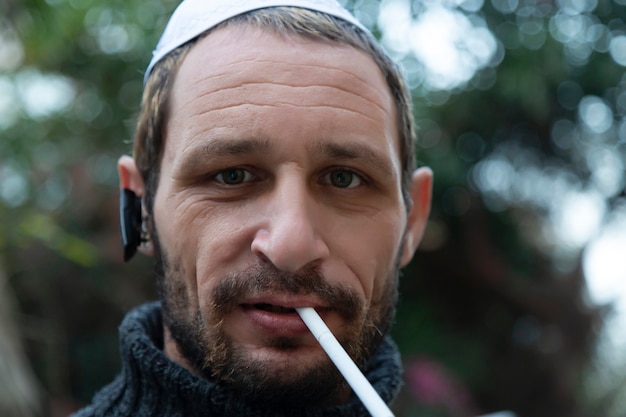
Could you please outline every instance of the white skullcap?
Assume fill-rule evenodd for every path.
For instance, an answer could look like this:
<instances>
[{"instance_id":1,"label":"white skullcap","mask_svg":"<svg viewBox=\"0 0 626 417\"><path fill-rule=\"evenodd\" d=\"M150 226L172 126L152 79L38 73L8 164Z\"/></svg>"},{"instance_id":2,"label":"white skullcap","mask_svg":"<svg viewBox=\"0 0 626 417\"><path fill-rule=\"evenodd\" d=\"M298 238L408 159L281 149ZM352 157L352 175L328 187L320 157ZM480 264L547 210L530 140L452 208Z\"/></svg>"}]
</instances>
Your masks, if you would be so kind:
<instances>
[{"instance_id":1,"label":"white skullcap","mask_svg":"<svg viewBox=\"0 0 626 417\"><path fill-rule=\"evenodd\" d=\"M298 7L317 11L343 19L355 25L366 32L370 33L361 23L335 0L184 0L173 13L154 51L153 56L144 76L145 83L154 65L169 53L182 45L215 26L235 16L251 11L268 7L285 6Z\"/></svg>"}]
</instances>

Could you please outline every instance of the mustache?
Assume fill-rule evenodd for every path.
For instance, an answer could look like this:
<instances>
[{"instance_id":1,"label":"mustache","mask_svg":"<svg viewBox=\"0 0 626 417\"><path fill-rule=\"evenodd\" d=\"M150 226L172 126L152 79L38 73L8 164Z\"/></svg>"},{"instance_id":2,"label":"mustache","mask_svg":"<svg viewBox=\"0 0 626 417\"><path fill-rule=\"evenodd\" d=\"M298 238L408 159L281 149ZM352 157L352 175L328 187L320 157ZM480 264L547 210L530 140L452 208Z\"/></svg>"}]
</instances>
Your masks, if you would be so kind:
<instances>
[{"instance_id":1,"label":"mustache","mask_svg":"<svg viewBox=\"0 0 626 417\"><path fill-rule=\"evenodd\" d=\"M363 309L364 303L355 290L342 284L330 284L314 266L307 266L295 273L282 271L269 263L256 265L246 270L226 276L215 288L213 292L213 307L215 312L220 315L226 314L250 297L267 292L274 292L295 295L313 295L346 319L351 320L356 318Z\"/></svg>"}]
</instances>

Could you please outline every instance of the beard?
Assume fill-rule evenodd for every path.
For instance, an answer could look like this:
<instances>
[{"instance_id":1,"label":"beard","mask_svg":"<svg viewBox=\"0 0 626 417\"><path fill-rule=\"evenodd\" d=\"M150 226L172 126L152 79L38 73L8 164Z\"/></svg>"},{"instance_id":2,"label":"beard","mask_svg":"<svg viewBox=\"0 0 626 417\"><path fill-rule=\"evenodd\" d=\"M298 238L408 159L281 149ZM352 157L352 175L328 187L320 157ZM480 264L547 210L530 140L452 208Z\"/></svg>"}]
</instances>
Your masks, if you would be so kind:
<instances>
[{"instance_id":1,"label":"beard","mask_svg":"<svg viewBox=\"0 0 626 417\"><path fill-rule=\"evenodd\" d=\"M340 315L345 323L344 330L338 339L351 358L363 371L369 360L378 350L385 336L390 330L395 314L399 268L394 268L386 278L381 297L366 308L364 302L354 290L338 284L329 284L315 267L306 267L296 273L282 272L268 262L260 263L244 271L223 277L211 293L206 311L190 302L184 278L185 273L179 261L170 262L158 241L157 234L153 233L159 293L163 308L163 319L177 345L180 352L198 374L205 378L228 386L240 396L253 403L260 402L269 407L303 407L339 403L349 388L335 366L321 349L314 360L298 361L298 342L288 337L268 337L264 342L266 346L295 357L289 360L268 362L253 357L248 350L233 343L222 327L225 317L251 295L266 292L300 295L314 295Z\"/></svg>"}]
</instances>

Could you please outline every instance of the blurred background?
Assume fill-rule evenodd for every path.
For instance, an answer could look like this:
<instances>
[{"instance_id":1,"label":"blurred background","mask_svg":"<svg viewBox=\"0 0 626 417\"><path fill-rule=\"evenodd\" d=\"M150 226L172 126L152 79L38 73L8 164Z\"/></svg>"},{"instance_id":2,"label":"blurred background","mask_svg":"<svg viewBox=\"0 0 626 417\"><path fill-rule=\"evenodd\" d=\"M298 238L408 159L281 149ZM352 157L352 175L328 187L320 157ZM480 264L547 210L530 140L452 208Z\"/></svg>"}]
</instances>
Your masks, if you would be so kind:
<instances>
[{"instance_id":1,"label":"blurred background","mask_svg":"<svg viewBox=\"0 0 626 417\"><path fill-rule=\"evenodd\" d=\"M422 247L403 275L395 335L406 365L406 387L395 407L398 416L459 417L508 410L520 417L622 416L626 414L626 81L626 0L358 0L343 2L379 37L387 50L403 65L412 89L419 132L418 160L435 171L434 208ZM116 159L128 151L142 90L142 75L157 40L177 0L0 0L0 416L63 416L88 402L96 390L109 382L119 370L117 327L127 310L155 296L151 260L139 257L123 265L118 228Z\"/></svg>"}]
</instances>

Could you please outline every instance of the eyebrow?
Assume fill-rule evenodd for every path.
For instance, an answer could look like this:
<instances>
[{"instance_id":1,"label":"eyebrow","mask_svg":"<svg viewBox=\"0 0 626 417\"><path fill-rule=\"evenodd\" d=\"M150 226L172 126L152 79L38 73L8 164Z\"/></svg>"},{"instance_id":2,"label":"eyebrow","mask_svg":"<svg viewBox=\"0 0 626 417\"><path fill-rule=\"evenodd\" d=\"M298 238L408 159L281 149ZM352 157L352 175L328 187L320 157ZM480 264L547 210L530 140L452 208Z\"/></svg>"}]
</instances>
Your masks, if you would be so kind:
<instances>
[{"instance_id":1,"label":"eyebrow","mask_svg":"<svg viewBox=\"0 0 626 417\"><path fill-rule=\"evenodd\" d=\"M357 143L344 143L340 144L332 142L321 142L313 146L316 148L324 155L332 159L347 160L361 160L381 170L383 174L390 175L394 174L391 162L386 158L365 144Z\"/></svg>"},{"instance_id":2,"label":"eyebrow","mask_svg":"<svg viewBox=\"0 0 626 417\"><path fill-rule=\"evenodd\" d=\"M230 140L215 139L204 142L200 145L191 146L185 150L180 159L179 167L184 166L185 170L193 171L201 168L205 166L207 159L217 159L223 157L228 157L256 153L267 152L271 146L267 140L257 139Z\"/></svg>"},{"instance_id":3,"label":"eyebrow","mask_svg":"<svg viewBox=\"0 0 626 417\"><path fill-rule=\"evenodd\" d=\"M256 138L232 140L215 139L186 149L180 160L179 167L184 167L186 171L194 171L205 166L207 159L216 159L241 155L259 154L270 152L272 147L269 140ZM340 160L360 160L379 169L384 175L393 175L392 162L368 146L360 143L337 143L329 141L319 141L308 146L310 150L331 159Z\"/></svg>"}]
</instances>

